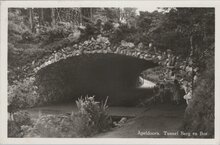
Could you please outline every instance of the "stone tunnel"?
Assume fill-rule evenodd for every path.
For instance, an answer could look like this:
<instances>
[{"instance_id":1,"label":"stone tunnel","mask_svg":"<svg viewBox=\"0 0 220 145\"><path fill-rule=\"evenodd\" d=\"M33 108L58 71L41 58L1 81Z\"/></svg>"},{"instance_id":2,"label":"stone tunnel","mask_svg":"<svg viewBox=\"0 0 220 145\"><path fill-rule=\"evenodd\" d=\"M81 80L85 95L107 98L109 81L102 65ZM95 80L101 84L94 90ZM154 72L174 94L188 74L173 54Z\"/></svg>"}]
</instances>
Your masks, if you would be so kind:
<instances>
[{"instance_id":1,"label":"stone tunnel","mask_svg":"<svg viewBox=\"0 0 220 145\"><path fill-rule=\"evenodd\" d=\"M37 72L36 77L36 83L39 89L39 94L44 97L51 98L50 102L65 102L74 101L79 97L88 95L91 96L95 95L95 100L104 101L108 95L108 105L123 105L127 106L134 105L143 97L149 97L153 95L153 90L148 88L144 89L138 89L136 86L138 78L141 72L149 68L157 66L157 64L152 61L124 55L116 54L112 53L106 54L96 53L98 54L84 54L70 57L49 65L43 68Z\"/></svg>"}]
</instances>

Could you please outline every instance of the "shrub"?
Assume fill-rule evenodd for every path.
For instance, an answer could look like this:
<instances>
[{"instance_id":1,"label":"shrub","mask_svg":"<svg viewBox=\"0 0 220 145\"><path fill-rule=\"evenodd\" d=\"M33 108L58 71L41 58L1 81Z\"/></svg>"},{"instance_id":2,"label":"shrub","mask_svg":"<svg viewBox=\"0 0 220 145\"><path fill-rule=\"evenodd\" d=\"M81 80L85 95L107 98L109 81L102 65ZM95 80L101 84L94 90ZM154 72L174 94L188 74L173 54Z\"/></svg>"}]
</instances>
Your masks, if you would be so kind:
<instances>
[{"instance_id":1,"label":"shrub","mask_svg":"<svg viewBox=\"0 0 220 145\"><path fill-rule=\"evenodd\" d=\"M32 107L40 103L40 98L37 92L36 91L36 86L34 86L34 78L28 78L21 82L17 82L14 84L10 86L9 85L8 92L8 104L14 106L13 108L19 109L23 108Z\"/></svg>"},{"instance_id":2,"label":"shrub","mask_svg":"<svg viewBox=\"0 0 220 145\"><path fill-rule=\"evenodd\" d=\"M92 136L90 135L94 134L98 132L93 128L93 124L90 122L92 122L90 117L88 113L84 113L79 111L78 113L72 113L71 117L74 127L74 129L77 135L77 137L83 137Z\"/></svg>"},{"instance_id":3,"label":"shrub","mask_svg":"<svg viewBox=\"0 0 220 145\"><path fill-rule=\"evenodd\" d=\"M104 25L103 27L103 31L109 31L113 29L114 27L112 22L111 21L107 21Z\"/></svg>"},{"instance_id":4,"label":"shrub","mask_svg":"<svg viewBox=\"0 0 220 145\"><path fill-rule=\"evenodd\" d=\"M93 97L85 97L85 99L80 98L76 101L78 109L79 109L77 113L73 113L70 115L45 115L40 117L36 122L32 128L29 128L25 137L87 137L106 130L110 128L111 124L111 120L108 114L107 109L108 107L106 106L107 100L103 103L96 102Z\"/></svg>"},{"instance_id":5,"label":"shrub","mask_svg":"<svg viewBox=\"0 0 220 145\"><path fill-rule=\"evenodd\" d=\"M20 126L25 125L29 125L27 126L32 125L32 121L31 121L29 113L25 111L17 111L19 112L15 112L13 116L14 120L16 123L17 124Z\"/></svg>"},{"instance_id":6,"label":"shrub","mask_svg":"<svg viewBox=\"0 0 220 145\"><path fill-rule=\"evenodd\" d=\"M30 128L33 124L33 122L31 121L29 113L25 111L17 111L19 112L15 112L13 116L13 120L8 120L8 137L22 137L26 134L26 130L24 129L25 127L23 126L26 126L26 128Z\"/></svg>"},{"instance_id":7,"label":"shrub","mask_svg":"<svg viewBox=\"0 0 220 145\"><path fill-rule=\"evenodd\" d=\"M13 57L16 57L14 56L19 55L21 50L17 49L14 45L15 44L9 43L8 44L8 55L9 59L13 59Z\"/></svg>"},{"instance_id":8,"label":"shrub","mask_svg":"<svg viewBox=\"0 0 220 145\"><path fill-rule=\"evenodd\" d=\"M22 39L21 35L26 32L30 32L29 28L28 27L24 22L25 22L25 20L24 16L21 15L21 11L18 9L14 10L16 9L9 9L8 16L8 37L9 42L17 42L21 40L22 40Z\"/></svg>"},{"instance_id":9,"label":"shrub","mask_svg":"<svg viewBox=\"0 0 220 145\"><path fill-rule=\"evenodd\" d=\"M32 41L34 39L34 35L30 32L28 31L26 31L23 33L22 33L21 37L22 35L22 40L25 41Z\"/></svg>"},{"instance_id":10,"label":"shrub","mask_svg":"<svg viewBox=\"0 0 220 145\"><path fill-rule=\"evenodd\" d=\"M195 89L193 91L193 97L186 109L184 121L184 129L187 131L193 131L197 132L201 131L206 132L209 134L206 136L197 136L203 138L207 138L214 137L214 81L215 83L214 74L214 60L212 57L210 62L209 60L207 64L206 70L199 78L196 85Z\"/></svg>"},{"instance_id":11,"label":"shrub","mask_svg":"<svg viewBox=\"0 0 220 145\"><path fill-rule=\"evenodd\" d=\"M25 137L76 137L76 136L73 123L70 119L70 117L63 115L45 115L43 116L42 116L38 119L37 120L32 128L29 129L28 134L25 135Z\"/></svg>"},{"instance_id":12,"label":"shrub","mask_svg":"<svg viewBox=\"0 0 220 145\"><path fill-rule=\"evenodd\" d=\"M84 98L86 99L78 99L78 101L76 101L76 103L80 113L83 114L87 114L89 115L89 119L92 126L92 128L93 128L99 132L102 131L104 131L110 127L111 120L109 115L108 114L108 106L106 105L107 103L107 98L104 103L102 101L101 104L98 102L97 103L94 99L94 95L93 97L88 97L88 96Z\"/></svg>"},{"instance_id":13,"label":"shrub","mask_svg":"<svg viewBox=\"0 0 220 145\"><path fill-rule=\"evenodd\" d=\"M120 40L126 40L124 41L131 42L137 44L140 40L141 37L139 33L137 33L137 29L136 29L133 27L129 28L131 27L127 27L129 26L124 24L122 25L120 25L110 36L109 34L110 40L110 42L113 44L118 44L118 43L122 41Z\"/></svg>"},{"instance_id":14,"label":"shrub","mask_svg":"<svg viewBox=\"0 0 220 145\"><path fill-rule=\"evenodd\" d=\"M20 127L16 124L17 123L11 120L8 120L8 137L22 137L21 132L22 132Z\"/></svg>"},{"instance_id":15,"label":"shrub","mask_svg":"<svg viewBox=\"0 0 220 145\"><path fill-rule=\"evenodd\" d=\"M77 42L79 39L81 35L80 29L79 31L77 28L75 28L72 33L69 34L68 39L70 42L70 43Z\"/></svg>"},{"instance_id":16,"label":"shrub","mask_svg":"<svg viewBox=\"0 0 220 145\"><path fill-rule=\"evenodd\" d=\"M50 27L44 27L44 30L40 31L40 33L38 35L39 39L40 39L46 43L50 43L60 39L67 38L69 35L70 34L73 32L73 26L69 24L68 26L67 24L59 25L58 24L52 27L48 26Z\"/></svg>"}]
</instances>

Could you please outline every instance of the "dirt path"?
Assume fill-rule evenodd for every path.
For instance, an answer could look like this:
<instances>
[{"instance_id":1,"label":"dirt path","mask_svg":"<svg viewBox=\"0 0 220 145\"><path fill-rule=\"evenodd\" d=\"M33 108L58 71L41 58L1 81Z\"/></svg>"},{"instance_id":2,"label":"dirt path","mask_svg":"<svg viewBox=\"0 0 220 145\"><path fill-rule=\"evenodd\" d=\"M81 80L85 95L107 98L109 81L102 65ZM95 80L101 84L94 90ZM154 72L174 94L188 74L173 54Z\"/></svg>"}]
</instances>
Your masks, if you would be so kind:
<instances>
[{"instance_id":1,"label":"dirt path","mask_svg":"<svg viewBox=\"0 0 220 145\"><path fill-rule=\"evenodd\" d=\"M156 84L152 82L142 78L143 79L143 83L142 86L138 87L141 88L151 88L155 86Z\"/></svg>"},{"instance_id":2,"label":"dirt path","mask_svg":"<svg viewBox=\"0 0 220 145\"><path fill-rule=\"evenodd\" d=\"M179 129L181 127L183 119L185 107L184 105L179 106L170 104L157 104L150 108L127 107L109 107L109 114L112 116L116 116L137 117L128 120L127 122L120 127L114 128L110 131L96 135L94 138L170 138L179 138L181 133ZM73 111L77 111L77 107L72 103L64 104L33 108L28 110L28 111L33 119L37 119L40 114L53 114L70 113ZM164 130L170 133L171 135L165 134Z\"/></svg>"},{"instance_id":3,"label":"dirt path","mask_svg":"<svg viewBox=\"0 0 220 145\"><path fill-rule=\"evenodd\" d=\"M133 107L109 107L109 114L112 116L117 116L121 117L125 116L133 119L130 119L124 124L120 127L113 128L112 130L107 132L96 135L94 138L178 138L182 137L180 128L182 124L185 109L185 105L161 104L157 104L147 108ZM40 113L42 115L67 113L76 112L78 107L73 103L66 104L60 104L42 107L38 107L34 108L28 110L32 118L38 118ZM145 81L143 84L149 86L149 82ZM153 82L151 85L154 86Z\"/></svg>"},{"instance_id":4,"label":"dirt path","mask_svg":"<svg viewBox=\"0 0 220 145\"><path fill-rule=\"evenodd\" d=\"M130 120L121 127L119 128L115 128L113 129L109 132L104 133L94 136L96 138L148 138L169 138L174 137L179 138L181 133L179 129L181 126L184 114L185 106L183 105L180 106L168 104L158 104L153 107L149 110L147 110L136 118ZM171 134L165 134L165 131L169 132Z\"/></svg>"}]
</instances>

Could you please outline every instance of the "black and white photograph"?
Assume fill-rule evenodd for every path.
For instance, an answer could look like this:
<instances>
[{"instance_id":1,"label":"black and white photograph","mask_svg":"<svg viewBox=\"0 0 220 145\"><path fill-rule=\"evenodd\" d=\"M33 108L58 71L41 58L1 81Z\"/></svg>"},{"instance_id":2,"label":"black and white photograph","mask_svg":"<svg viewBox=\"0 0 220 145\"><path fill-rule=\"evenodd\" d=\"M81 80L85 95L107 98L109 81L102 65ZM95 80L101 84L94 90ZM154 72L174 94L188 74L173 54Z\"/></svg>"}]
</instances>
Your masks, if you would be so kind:
<instances>
[{"instance_id":1,"label":"black and white photograph","mask_svg":"<svg viewBox=\"0 0 220 145\"><path fill-rule=\"evenodd\" d=\"M69 5L63 7L59 5L55 6L46 5L18 6L7 7L6 23L7 35L1 33L1 37L7 36L6 40L7 78L6 86L7 92L5 105L7 125L7 138L94 138L115 138L192 139L216 139L215 106L215 41L216 9L213 5L209 7L181 6L143 6L143 1L140 5L98 6L83 5L79 6Z\"/></svg>"}]
</instances>

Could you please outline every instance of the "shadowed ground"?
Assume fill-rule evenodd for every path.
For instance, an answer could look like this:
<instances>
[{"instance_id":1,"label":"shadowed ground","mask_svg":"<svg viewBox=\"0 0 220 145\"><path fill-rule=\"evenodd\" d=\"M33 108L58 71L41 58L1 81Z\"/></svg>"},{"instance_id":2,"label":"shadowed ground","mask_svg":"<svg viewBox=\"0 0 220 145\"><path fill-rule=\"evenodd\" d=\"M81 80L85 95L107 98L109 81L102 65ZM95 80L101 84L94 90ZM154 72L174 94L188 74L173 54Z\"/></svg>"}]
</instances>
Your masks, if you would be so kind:
<instances>
[{"instance_id":1,"label":"shadowed ground","mask_svg":"<svg viewBox=\"0 0 220 145\"><path fill-rule=\"evenodd\" d=\"M157 105L152 106L154 107L148 109L143 112L136 118L130 120L121 127L112 129L112 131L104 133L94 136L96 138L141 138L139 137L146 138L175 138L186 137L186 135L181 135L181 130L180 130L182 123L184 115L185 109L185 105L180 105L180 106L168 104L159 104ZM170 135L165 135L163 131L172 132L172 134Z\"/></svg>"}]
</instances>

